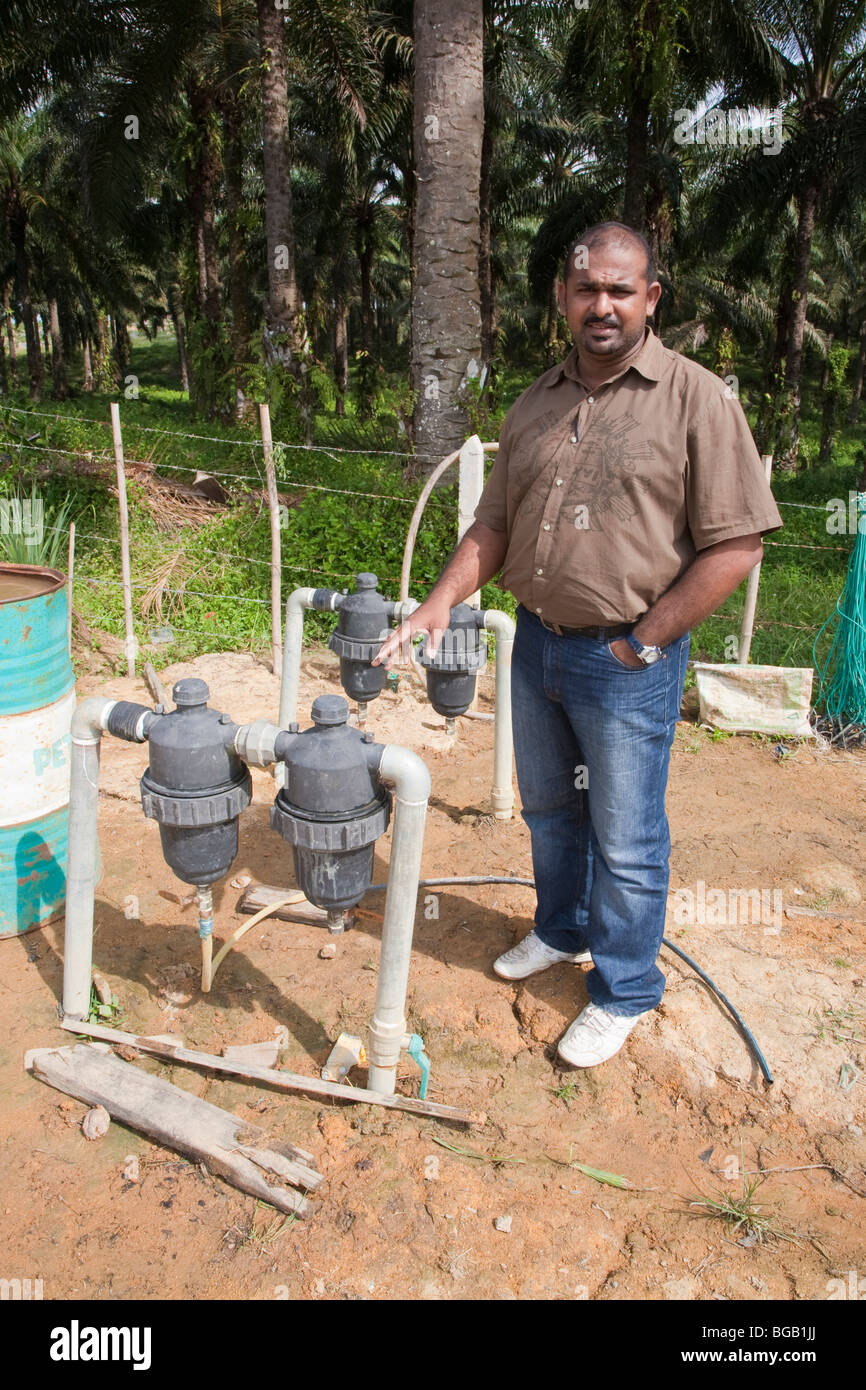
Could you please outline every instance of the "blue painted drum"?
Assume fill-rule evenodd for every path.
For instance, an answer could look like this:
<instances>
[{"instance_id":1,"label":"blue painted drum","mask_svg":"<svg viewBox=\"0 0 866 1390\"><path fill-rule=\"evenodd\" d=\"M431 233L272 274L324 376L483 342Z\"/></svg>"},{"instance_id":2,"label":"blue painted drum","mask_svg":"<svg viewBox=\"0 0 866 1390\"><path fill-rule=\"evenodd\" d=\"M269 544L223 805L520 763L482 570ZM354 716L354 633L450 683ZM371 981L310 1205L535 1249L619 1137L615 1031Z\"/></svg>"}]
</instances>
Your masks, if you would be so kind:
<instances>
[{"instance_id":1,"label":"blue painted drum","mask_svg":"<svg viewBox=\"0 0 866 1390\"><path fill-rule=\"evenodd\" d=\"M75 706L74 678L67 647L67 581L60 571L34 566L0 565L0 937L13 936L40 926L64 913L68 824L70 723Z\"/></svg>"}]
</instances>

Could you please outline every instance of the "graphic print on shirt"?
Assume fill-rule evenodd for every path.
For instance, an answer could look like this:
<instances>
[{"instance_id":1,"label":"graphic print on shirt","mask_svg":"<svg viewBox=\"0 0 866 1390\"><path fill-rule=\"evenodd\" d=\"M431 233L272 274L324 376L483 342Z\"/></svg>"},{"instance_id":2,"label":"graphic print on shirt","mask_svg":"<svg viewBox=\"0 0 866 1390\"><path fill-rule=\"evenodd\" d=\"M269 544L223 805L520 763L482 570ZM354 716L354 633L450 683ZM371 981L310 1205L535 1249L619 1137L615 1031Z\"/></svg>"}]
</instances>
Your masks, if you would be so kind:
<instances>
[{"instance_id":1,"label":"graphic print on shirt","mask_svg":"<svg viewBox=\"0 0 866 1390\"><path fill-rule=\"evenodd\" d=\"M612 419L599 414L581 445L575 448L576 455L567 484L566 510L581 523L577 528L608 533L634 520L640 509L638 495L651 489L647 466L655 457L654 445L645 437L645 430L629 411Z\"/></svg>"},{"instance_id":2,"label":"graphic print on shirt","mask_svg":"<svg viewBox=\"0 0 866 1390\"><path fill-rule=\"evenodd\" d=\"M600 409L592 417L577 446L572 440L574 410L550 427L539 432L537 420L523 435L511 458L511 484L513 498L523 520L542 520L558 476L563 478L563 496L559 516L580 530L613 533L637 517L640 509L639 494L651 490L648 465L655 459L655 446L646 437L645 428L629 411L609 419Z\"/></svg>"}]
</instances>

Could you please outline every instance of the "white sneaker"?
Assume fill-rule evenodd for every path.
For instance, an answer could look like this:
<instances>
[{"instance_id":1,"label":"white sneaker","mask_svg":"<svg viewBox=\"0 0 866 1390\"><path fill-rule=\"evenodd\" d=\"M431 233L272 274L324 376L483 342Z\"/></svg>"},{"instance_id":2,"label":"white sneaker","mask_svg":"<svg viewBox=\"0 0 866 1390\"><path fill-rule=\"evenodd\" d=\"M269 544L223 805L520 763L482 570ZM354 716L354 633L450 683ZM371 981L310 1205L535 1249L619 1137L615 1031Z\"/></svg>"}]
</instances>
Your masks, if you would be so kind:
<instances>
[{"instance_id":1,"label":"white sneaker","mask_svg":"<svg viewBox=\"0 0 866 1390\"><path fill-rule=\"evenodd\" d=\"M609 1060L618 1052L637 1023L646 1013L628 1016L614 1015L590 1002L570 1026L558 1044L558 1054L565 1062L578 1067L590 1067Z\"/></svg>"},{"instance_id":2,"label":"white sneaker","mask_svg":"<svg viewBox=\"0 0 866 1390\"><path fill-rule=\"evenodd\" d=\"M528 935L515 946L494 961L493 969L496 974L505 979L512 980L522 979L560 962L583 963L591 961L591 953L587 950L576 953L563 952L550 947L541 941L533 928Z\"/></svg>"}]
</instances>

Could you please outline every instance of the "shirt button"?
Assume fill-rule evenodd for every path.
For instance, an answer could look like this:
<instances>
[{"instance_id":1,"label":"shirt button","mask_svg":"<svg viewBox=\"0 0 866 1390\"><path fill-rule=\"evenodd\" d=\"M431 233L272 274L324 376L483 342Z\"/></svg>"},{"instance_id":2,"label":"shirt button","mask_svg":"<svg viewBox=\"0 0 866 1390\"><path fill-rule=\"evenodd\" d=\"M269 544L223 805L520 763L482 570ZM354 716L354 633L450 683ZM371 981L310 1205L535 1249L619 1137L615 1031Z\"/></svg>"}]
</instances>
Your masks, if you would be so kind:
<instances>
[{"instance_id":1,"label":"shirt button","mask_svg":"<svg viewBox=\"0 0 866 1390\"><path fill-rule=\"evenodd\" d=\"M543 569L539 568L538 568L536 572L538 576L543 575Z\"/></svg>"},{"instance_id":2,"label":"shirt button","mask_svg":"<svg viewBox=\"0 0 866 1390\"><path fill-rule=\"evenodd\" d=\"M541 614L543 608L539 607L538 607L535 609L536 613Z\"/></svg>"},{"instance_id":3,"label":"shirt button","mask_svg":"<svg viewBox=\"0 0 866 1390\"><path fill-rule=\"evenodd\" d=\"M545 523L543 526L543 530L548 532L551 528L549 523Z\"/></svg>"},{"instance_id":4,"label":"shirt button","mask_svg":"<svg viewBox=\"0 0 866 1390\"><path fill-rule=\"evenodd\" d=\"M594 397L591 395L587 397L587 403L589 404L593 404L594 402Z\"/></svg>"},{"instance_id":5,"label":"shirt button","mask_svg":"<svg viewBox=\"0 0 866 1390\"><path fill-rule=\"evenodd\" d=\"M563 483L563 479L557 477L556 482L556 486L561 486Z\"/></svg>"}]
</instances>

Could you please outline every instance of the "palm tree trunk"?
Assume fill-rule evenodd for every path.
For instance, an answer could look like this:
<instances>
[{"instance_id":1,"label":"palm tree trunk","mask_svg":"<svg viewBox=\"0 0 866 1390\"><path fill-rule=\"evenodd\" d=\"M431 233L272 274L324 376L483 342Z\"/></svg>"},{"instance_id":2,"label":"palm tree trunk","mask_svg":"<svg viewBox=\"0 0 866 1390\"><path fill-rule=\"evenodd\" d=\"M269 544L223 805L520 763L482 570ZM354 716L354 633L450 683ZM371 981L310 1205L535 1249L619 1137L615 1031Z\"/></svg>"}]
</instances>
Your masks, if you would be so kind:
<instances>
[{"instance_id":1,"label":"palm tree trunk","mask_svg":"<svg viewBox=\"0 0 866 1390\"><path fill-rule=\"evenodd\" d=\"M186 347L186 328L182 300L178 284L173 279L167 288L166 295L170 312L174 323L178 350L179 362L182 390L189 395L190 385Z\"/></svg>"},{"instance_id":2,"label":"palm tree trunk","mask_svg":"<svg viewBox=\"0 0 866 1390\"><path fill-rule=\"evenodd\" d=\"M83 342L83 390L88 393L94 391L94 381L91 354L91 347L90 338L85 336Z\"/></svg>"},{"instance_id":3,"label":"palm tree trunk","mask_svg":"<svg viewBox=\"0 0 866 1390\"><path fill-rule=\"evenodd\" d=\"M191 82L188 92L191 114L199 135L199 155L193 178L190 200L195 229L199 284L200 308L211 330L217 330L222 314L221 291L215 221L215 204L218 196L222 170L214 129L214 100L212 92L197 82Z\"/></svg>"},{"instance_id":4,"label":"palm tree trunk","mask_svg":"<svg viewBox=\"0 0 866 1390\"><path fill-rule=\"evenodd\" d=\"M493 359L495 348L495 303L491 259L491 177L494 147L493 134L489 120L485 119L481 151L479 206L479 283L481 326L481 362L489 365Z\"/></svg>"},{"instance_id":5,"label":"palm tree trunk","mask_svg":"<svg viewBox=\"0 0 866 1390\"><path fill-rule=\"evenodd\" d=\"M799 446L799 420L803 345L808 303L808 281L812 245L820 191L817 181L812 180L804 186L800 195L798 223L794 253L789 334L786 355L785 394L785 412L781 424L780 449L780 465L791 469L796 466Z\"/></svg>"},{"instance_id":6,"label":"palm tree trunk","mask_svg":"<svg viewBox=\"0 0 866 1390\"><path fill-rule=\"evenodd\" d=\"M372 268L373 252L369 206L362 201L356 211L356 253L359 265L360 291L361 349L356 382L359 418L368 419L372 415L376 380L374 317L372 302Z\"/></svg>"},{"instance_id":7,"label":"palm tree trunk","mask_svg":"<svg viewBox=\"0 0 866 1390\"><path fill-rule=\"evenodd\" d=\"M103 392L111 390L116 383L111 365L110 336L110 327L108 317L100 312L97 317L96 349L93 367L94 383L97 390Z\"/></svg>"},{"instance_id":8,"label":"palm tree trunk","mask_svg":"<svg viewBox=\"0 0 866 1390\"><path fill-rule=\"evenodd\" d=\"M48 301L50 333L52 349L53 393L54 399L65 399L69 393L68 381L60 327L57 299L52 297Z\"/></svg>"},{"instance_id":9,"label":"palm tree trunk","mask_svg":"<svg viewBox=\"0 0 866 1390\"><path fill-rule=\"evenodd\" d=\"M859 412L859 407L862 396L864 377L866 370L866 318L860 324L859 351L851 400L848 415L848 423L852 424L856 423Z\"/></svg>"},{"instance_id":10,"label":"palm tree trunk","mask_svg":"<svg viewBox=\"0 0 866 1390\"><path fill-rule=\"evenodd\" d=\"M115 351L119 378L121 381L126 374L131 361L131 346L127 321L122 314L116 314L114 320Z\"/></svg>"},{"instance_id":11,"label":"palm tree trunk","mask_svg":"<svg viewBox=\"0 0 866 1390\"><path fill-rule=\"evenodd\" d=\"M14 250L19 297L24 325L30 397L33 401L39 399L44 379L44 373L36 314L32 301L30 282L30 262L26 243L27 215L14 190L9 218L9 230Z\"/></svg>"},{"instance_id":12,"label":"palm tree trunk","mask_svg":"<svg viewBox=\"0 0 866 1390\"><path fill-rule=\"evenodd\" d=\"M546 366L552 366L559 359L558 308L556 282L551 280L548 295L544 356Z\"/></svg>"},{"instance_id":13,"label":"palm tree trunk","mask_svg":"<svg viewBox=\"0 0 866 1390\"><path fill-rule=\"evenodd\" d=\"M416 174L418 183L416 218L416 273L413 288L412 383L415 394L414 436L417 449L434 457L424 462L429 472L436 458L460 446L466 437L467 419L460 397L461 383L478 373L481 344L479 272L479 195L483 114L483 0L416 0L414 11L415 66L413 132Z\"/></svg>"},{"instance_id":14,"label":"palm tree trunk","mask_svg":"<svg viewBox=\"0 0 866 1390\"><path fill-rule=\"evenodd\" d=\"M298 294L295 272L295 255L289 138L286 47L282 13L271 0L257 0L258 25L262 64L263 158L268 285L265 313L267 328L272 335L285 336L285 346L292 352L297 329Z\"/></svg>"},{"instance_id":15,"label":"palm tree trunk","mask_svg":"<svg viewBox=\"0 0 866 1390\"><path fill-rule=\"evenodd\" d=\"M340 417L345 417L345 399L348 383L348 307L344 296L338 295L335 303L334 324L334 353L335 359L334 376L337 389L336 414Z\"/></svg>"},{"instance_id":16,"label":"palm tree trunk","mask_svg":"<svg viewBox=\"0 0 866 1390\"><path fill-rule=\"evenodd\" d=\"M223 139L226 199L226 220L228 237L229 287L231 310L231 348L235 385L234 415L240 421L250 416L253 402L247 400L244 388L244 376L250 357L249 291L246 248L242 222L243 210L243 188L242 184L243 152L240 134L242 117L234 80L230 93L222 103Z\"/></svg>"},{"instance_id":17,"label":"palm tree trunk","mask_svg":"<svg viewBox=\"0 0 866 1390\"><path fill-rule=\"evenodd\" d=\"M14 321L11 309L10 285L7 280L3 286L2 298L3 314L7 338L9 361L9 370L12 388L17 384L17 349L15 337Z\"/></svg>"},{"instance_id":18,"label":"palm tree trunk","mask_svg":"<svg viewBox=\"0 0 866 1390\"><path fill-rule=\"evenodd\" d=\"M633 101L628 113L626 136L626 167L623 206L623 222L641 231L646 230L647 212L646 206L648 167L648 127L650 111L649 101L640 94Z\"/></svg>"}]
</instances>

